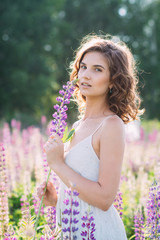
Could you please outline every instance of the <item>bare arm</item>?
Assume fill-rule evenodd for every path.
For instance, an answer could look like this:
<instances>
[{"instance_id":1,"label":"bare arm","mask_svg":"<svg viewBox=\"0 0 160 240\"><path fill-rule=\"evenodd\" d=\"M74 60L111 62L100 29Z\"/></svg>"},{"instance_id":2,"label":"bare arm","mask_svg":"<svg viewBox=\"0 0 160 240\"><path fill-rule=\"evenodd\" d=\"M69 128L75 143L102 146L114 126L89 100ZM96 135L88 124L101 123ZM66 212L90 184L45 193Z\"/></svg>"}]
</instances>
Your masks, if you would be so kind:
<instances>
[{"instance_id":1,"label":"bare arm","mask_svg":"<svg viewBox=\"0 0 160 240\"><path fill-rule=\"evenodd\" d=\"M123 157L124 149L124 127L122 121L116 117L117 118L113 117L106 120L103 125L101 129L100 148L100 162L99 175L98 182L94 182L85 178L81 176L62 161L58 164L51 165L51 167L65 184L69 187L71 187L79 192L79 197L90 204L99 208L105 211L110 207L113 202L117 192L119 184Z\"/></svg>"}]
</instances>

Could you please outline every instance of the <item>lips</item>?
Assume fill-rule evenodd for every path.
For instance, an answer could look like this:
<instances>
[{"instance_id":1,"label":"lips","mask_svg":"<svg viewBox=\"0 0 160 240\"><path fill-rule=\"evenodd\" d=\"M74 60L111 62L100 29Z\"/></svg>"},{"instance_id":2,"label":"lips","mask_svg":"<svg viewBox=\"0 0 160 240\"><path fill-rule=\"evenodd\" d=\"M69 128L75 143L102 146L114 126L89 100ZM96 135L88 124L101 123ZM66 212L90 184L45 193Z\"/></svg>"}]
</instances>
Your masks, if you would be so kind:
<instances>
[{"instance_id":1,"label":"lips","mask_svg":"<svg viewBox=\"0 0 160 240\"><path fill-rule=\"evenodd\" d=\"M81 84L82 86L91 87L91 85L85 82L82 82Z\"/></svg>"}]
</instances>

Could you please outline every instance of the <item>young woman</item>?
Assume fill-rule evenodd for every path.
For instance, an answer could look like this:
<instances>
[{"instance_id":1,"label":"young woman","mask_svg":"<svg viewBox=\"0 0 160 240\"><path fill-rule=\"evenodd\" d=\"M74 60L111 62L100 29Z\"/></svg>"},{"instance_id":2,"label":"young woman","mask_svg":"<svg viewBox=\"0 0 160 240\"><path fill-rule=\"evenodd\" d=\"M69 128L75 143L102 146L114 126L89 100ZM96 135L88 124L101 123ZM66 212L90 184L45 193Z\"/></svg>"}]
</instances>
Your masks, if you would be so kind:
<instances>
[{"instance_id":1,"label":"young woman","mask_svg":"<svg viewBox=\"0 0 160 240\"><path fill-rule=\"evenodd\" d=\"M63 218L62 212L66 207L64 203L65 196L65 189L70 188L79 192L79 215L75 217L80 221L75 226L79 228L75 233L73 239L83 239L81 234L84 230L81 217L85 216L88 206L90 206L90 212L94 219L95 227L94 238L89 239L104 240L123 240L127 239L123 223L118 213L113 204L119 186L125 143L125 137L124 124L132 120L137 119L139 114L140 99L138 95L136 86L138 81L136 73L135 63L132 54L125 44L120 42L115 42L104 37L96 36L87 36L82 42L80 47L77 52L75 59L71 66L72 70L70 80L79 78L74 94L78 104L81 115L81 119L74 124L75 133L69 145L65 146L66 150L64 152L64 145L59 137L56 133L49 139L45 145L45 149L47 154L47 160L50 167L60 177L60 191L58 197L52 182L48 183L47 190L44 199L45 205L57 206L57 222L60 222ZM42 197L45 183L38 188L38 194L40 198ZM66 225L62 222L62 228Z\"/></svg>"}]
</instances>

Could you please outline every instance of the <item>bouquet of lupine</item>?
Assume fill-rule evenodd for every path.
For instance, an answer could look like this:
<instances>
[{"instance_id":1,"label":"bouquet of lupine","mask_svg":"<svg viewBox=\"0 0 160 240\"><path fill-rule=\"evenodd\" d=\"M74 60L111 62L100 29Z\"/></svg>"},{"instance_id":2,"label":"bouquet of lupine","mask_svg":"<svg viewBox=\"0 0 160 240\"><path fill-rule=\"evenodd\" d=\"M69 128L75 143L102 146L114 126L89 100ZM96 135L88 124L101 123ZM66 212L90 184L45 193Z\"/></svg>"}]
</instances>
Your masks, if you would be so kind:
<instances>
[{"instance_id":1,"label":"bouquet of lupine","mask_svg":"<svg viewBox=\"0 0 160 240\"><path fill-rule=\"evenodd\" d=\"M66 111L68 110L67 104L71 103L70 102L70 99L74 91L76 82L79 80L77 79L66 83L68 84L67 85L63 85L63 90L61 90L58 92L62 95L56 98L56 99L59 104L54 105L54 109L57 111L52 115L54 119L52 122L52 126L50 129L50 134L52 134L54 132L58 134L61 138L63 142L66 142L71 139L72 136L74 132L74 129L73 129L68 133L67 134L68 130L67 123L66 124L67 115ZM36 236L37 229L38 225L39 218L42 206L44 197L44 195L43 194L40 205L37 217L35 224L35 232L34 237L33 239L35 240ZM45 193L48 181L50 176L51 170L50 168L46 182L46 186L44 190L44 194Z\"/></svg>"}]
</instances>

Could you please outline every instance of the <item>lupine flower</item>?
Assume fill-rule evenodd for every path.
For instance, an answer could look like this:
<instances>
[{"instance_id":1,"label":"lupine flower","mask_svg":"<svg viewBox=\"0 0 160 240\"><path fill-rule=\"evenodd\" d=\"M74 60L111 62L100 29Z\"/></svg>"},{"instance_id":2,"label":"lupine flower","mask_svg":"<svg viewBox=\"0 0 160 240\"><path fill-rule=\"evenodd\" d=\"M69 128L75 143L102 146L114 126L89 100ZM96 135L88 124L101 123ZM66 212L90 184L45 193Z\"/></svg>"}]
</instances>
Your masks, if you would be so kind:
<instances>
[{"instance_id":1,"label":"lupine flower","mask_svg":"<svg viewBox=\"0 0 160 240\"><path fill-rule=\"evenodd\" d=\"M68 107L66 105L70 103L70 99L74 91L75 86L74 88L73 82L67 82L67 85L63 85L63 89L65 90L60 90L59 93L63 96L61 97L57 97L56 99L60 104L61 105L56 104L55 106L54 104L54 109L57 111L52 115L54 119L52 122L52 128L50 129L51 133L54 132L56 132L61 138L63 137L63 133L65 130L67 124L66 122L67 116L66 112L68 109Z\"/></svg>"},{"instance_id":2,"label":"lupine flower","mask_svg":"<svg viewBox=\"0 0 160 240\"><path fill-rule=\"evenodd\" d=\"M119 213L119 214L122 219L122 217L123 211L122 213L123 207L122 206L123 202L122 197L122 193L119 191L114 201L114 207L116 208Z\"/></svg>"},{"instance_id":3,"label":"lupine flower","mask_svg":"<svg viewBox=\"0 0 160 240\"><path fill-rule=\"evenodd\" d=\"M17 238L13 237L9 238L11 237L6 237L2 240L19 240Z\"/></svg>"},{"instance_id":4,"label":"lupine flower","mask_svg":"<svg viewBox=\"0 0 160 240\"><path fill-rule=\"evenodd\" d=\"M11 126L13 129L17 128L15 129L20 130L21 126L21 123L18 121L14 119L12 119L11 122Z\"/></svg>"},{"instance_id":5,"label":"lupine flower","mask_svg":"<svg viewBox=\"0 0 160 240\"><path fill-rule=\"evenodd\" d=\"M148 201L147 202L147 232L149 235L150 239L159 239L160 237L160 184L159 186L155 180L154 182L150 188Z\"/></svg>"},{"instance_id":6,"label":"lupine flower","mask_svg":"<svg viewBox=\"0 0 160 240\"><path fill-rule=\"evenodd\" d=\"M6 165L5 154L5 150L2 144L0 144L0 237L1 237L6 233L8 226L9 219L8 214L9 213L8 208L8 199L7 182Z\"/></svg>"},{"instance_id":7,"label":"lupine flower","mask_svg":"<svg viewBox=\"0 0 160 240\"><path fill-rule=\"evenodd\" d=\"M56 240L55 239L59 240L63 238L60 238L61 233L61 229L57 227L56 230L55 228L53 232L48 225L45 225L45 229L42 230L43 234L40 239L41 240L54 240L52 239Z\"/></svg>"},{"instance_id":8,"label":"lupine flower","mask_svg":"<svg viewBox=\"0 0 160 240\"><path fill-rule=\"evenodd\" d=\"M29 194L30 194L30 189L31 191L30 184L30 177L27 176L30 175L26 173L29 173L26 171L24 175L24 193L21 199L20 198L21 204L21 208L22 218L19 223L20 228L19 230L20 234L26 237L26 238L30 238L33 237L34 233L34 220L33 222L34 217L32 217L31 212L31 208L32 208L31 204L31 200L32 200Z\"/></svg>"},{"instance_id":9,"label":"lupine flower","mask_svg":"<svg viewBox=\"0 0 160 240\"><path fill-rule=\"evenodd\" d=\"M67 82L67 85L63 85L63 89L65 90L60 90L59 93L63 96L61 97L57 97L56 99L60 104L61 105L56 104L54 107L54 109L58 112L56 112L52 115L54 119L52 122L52 128L50 129L51 135L53 131L54 132L55 132L62 138L66 128L67 123L66 122L67 116L66 112L68 109L66 105L70 103L70 99L74 91L75 87L76 86L74 86L78 79L75 80L70 82ZM39 218L42 205L44 196L43 196L41 200L41 201L37 217L35 224L35 234L33 240L35 240L36 233L37 229L38 223ZM50 176L51 170L50 168L47 178L46 185L47 186L48 181ZM45 187L44 192L46 191L46 187ZM67 139L69 140L70 135ZM72 133L73 135L73 132Z\"/></svg>"},{"instance_id":10,"label":"lupine flower","mask_svg":"<svg viewBox=\"0 0 160 240\"><path fill-rule=\"evenodd\" d=\"M4 235L6 237L3 239L11 239L9 240L13 239L17 239L14 237L15 233L15 232L12 226L10 224L7 229L7 230Z\"/></svg>"},{"instance_id":11,"label":"lupine flower","mask_svg":"<svg viewBox=\"0 0 160 240\"><path fill-rule=\"evenodd\" d=\"M33 201L34 211L37 216L38 212L40 204L40 200L36 194L32 195L33 197ZM42 206L41 210L41 214L44 215L44 207Z\"/></svg>"},{"instance_id":12,"label":"lupine flower","mask_svg":"<svg viewBox=\"0 0 160 240\"><path fill-rule=\"evenodd\" d=\"M11 141L11 135L9 125L10 124L6 123L4 124L3 133L3 144L6 146L10 145Z\"/></svg>"},{"instance_id":13,"label":"lupine flower","mask_svg":"<svg viewBox=\"0 0 160 240\"><path fill-rule=\"evenodd\" d=\"M156 142L158 135L158 130L154 129L156 130L152 130L154 131L148 135L148 137L149 141L153 143Z\"/></svg>"},{"instance_id":14,"label":"lupine flower","mask_svg":"<svg viewBox=\"0 0 160 240\"><path fill-rule=\"evenodd\" d=\"M19 229L19 233L24 237L29 238L33 237L34 233L34 220L33 222L34 217L31 216L31 210L30 201L28 200L28 196L24 195L20 200L21 200L21 206L22 218L19 223L20 228Z\"/></svg>"},{"instance_id":15,"label":"lupine flower","mask_svg":"<svg viewBox=\"0 0 160 240\"><path fill-rule=\"evenodd\" d=\"M92 240L96 240L94 236L95 229L95 225L93 215L92 217L92 212L90 212L90 208L84 213L87 214L80 219L83 221L82 226L84 229L85 230L81 232L81 236L83 237L82 240L86 240L90 239Z\"/></svg>"},{"instance_id":16,"label":"lupine flower","mask_svg":"<svg viewBox=\"0 0 160 240\"><path fill-rule=\"evenodd\" d=\"M137 214L134 215L134 226L135 230L134 228L135 234L135 240L145 240L144 233L144 221L143 214L138 210Z\"/></svg>"},{"instance_id":17,"label":"lupine flower","mask_svg":"<svg viewBox=\"0 0 160 240\"><path fill-rule=\"evenodd\" d=\"M47 210L47 222L49 226L52 231L56 228L56 208L54 207L48 207Z\"/></svg>"},{"instance_id":18,"label":"lupine flower","mask_svg":"<svg viewBox=\"0 0 160 240\"><path fill-rule=\"evenodd\" d=\"M26 196L24 196L19 200L21 201L21 205L22 219L26 221L31 218L31 215L29 206L29 202Z\"/></svg>"},{"instance_id":19,"label":"lupine flower","mask_svg":"<svg viewBox=\"0 0 160 240\"><path fill-rule=\"evenodd\" d=\"M56 226L56 209L55 207L51 207L50 210L48 213L48 215L50 211L51 216L50 217L49 219L48 217L49 224L53 226L52 227L51 229L53 230ZM53 170L50 175L50 180L53 184L56 190L57 195L58 195L59 187L59 179L55 173L54 172ZM53 227L54 225L54 228Z\"/></svg>"},{"instance_id":20,"label":"lupine flower","mask_svg":"<svg viewBox=\"0 0 160 240\"><path fill-rule=\"evenodd\" d=\"M46 116L43 115L41 118L41 124L44 125L46 124L47 120Z\"/></svg>"},{"instance_id":21,"label":"lupine flower","mask_svg":"<svg viewBox=\"0 0 160 240\"><path fill-rule=\"evenodd\" d=\"M65 204L66 208L62 213L62 222L64 227L62 227L62 230L64 234L65 239L69 239L70 240L74 239L75 240L77 239L76 232L77 230L78 232L78 227L76 227L76 225L79 221L76 217L79 213L79 211L75 208L78 208L79 204L78 198L76 197L80 194L78 192L74 190L72 191L71 189L67 189L66 191L65 189L66 197L64 201L64 206Z\"/></svg>"}]
</instances>

